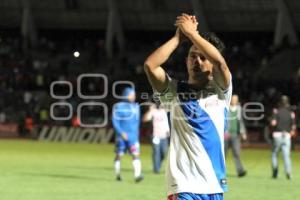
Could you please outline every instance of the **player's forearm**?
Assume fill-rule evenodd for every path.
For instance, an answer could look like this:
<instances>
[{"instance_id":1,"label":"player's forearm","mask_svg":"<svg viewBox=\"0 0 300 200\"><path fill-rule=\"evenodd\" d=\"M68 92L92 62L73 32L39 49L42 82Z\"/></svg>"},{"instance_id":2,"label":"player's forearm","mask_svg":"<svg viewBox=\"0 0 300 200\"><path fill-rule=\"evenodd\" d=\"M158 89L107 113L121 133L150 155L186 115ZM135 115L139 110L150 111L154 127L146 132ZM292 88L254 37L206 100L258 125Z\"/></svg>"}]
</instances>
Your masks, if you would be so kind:
<instances>
[{"instance_id":1,"label":"player's forearm","mask_svg":"<svg viewBox=\"0 0 300 200\"><path fill-rule=\"evenodd\" d=\"M229 86L230 82L230 72L227 66L226 62L224 58L216 47L209 42L201 36L200 37L199 33L196 31L188 35L188 37L197 48L203 52L204 56L213 64L214 68L213 73L214 77L219 85L224 89L225 89Z\"/></svg>"},{"instance_id":2,"label":"player's forearm","mask_svg":"<svg viewBox=\"0 0 300 200\"><path fill-rule=\"evenodd\" d=\"M151 115L150 111L149 111L145 113L142 120L143 122L147 122L151 121L152 116Z\"/></svg>"},{"instance_id":3,"label":"player's forearm","mask_svg":"<svg viewBox=\"0 0 300 200\"><path fill-rule=\"evenodd\" d=\"M145 68L152 70L158 67L167 61L170 56L175 50L179 44L179 40L175 37L173 37L157 49L146 59L145 64L144 63Z\"/></svg>"},{"instance_id":4,"label":"player's forearm","mask_svg":"<svg viewBox=\"0 0 300 200\"><path fill-rule=\"evenodd\" d=\"M121 135L124 131L123 130L119 124L118 120L114 119L113 118L112 123L117 135Z\"/></svg>"},{"instance_id":5,"label":"player's forearm","mask_svg":"<svg viewBox=\"0 0 300 200\"><path fill-rule=\"evenodd\" d=\"M210 62L214 64L214 66L218 66L226 63L223 57L216 47L206 40L196 31L188 35L188 37L196 47L202 51L204 55Z\"/></svg>"}]
</instances>

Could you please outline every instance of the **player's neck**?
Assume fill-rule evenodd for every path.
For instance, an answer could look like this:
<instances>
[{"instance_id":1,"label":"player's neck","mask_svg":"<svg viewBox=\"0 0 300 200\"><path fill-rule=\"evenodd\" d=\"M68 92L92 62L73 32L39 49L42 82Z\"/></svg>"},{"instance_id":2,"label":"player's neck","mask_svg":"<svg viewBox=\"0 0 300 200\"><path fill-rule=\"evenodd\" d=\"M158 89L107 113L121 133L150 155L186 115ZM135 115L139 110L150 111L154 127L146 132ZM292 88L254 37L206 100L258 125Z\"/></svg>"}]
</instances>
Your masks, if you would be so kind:
<instances>
[{"instance_id":1,"label":"player's neck","mask_svg":"<svg viewBox=\"0 0 300 200\"><path fill-rule=\"evenodd\" d=\"M209 84L209 80L196 80L190 79L189 78L188 83L192 88L197 89L202 89L208 86Z\"/></svg>"}]
</instances>

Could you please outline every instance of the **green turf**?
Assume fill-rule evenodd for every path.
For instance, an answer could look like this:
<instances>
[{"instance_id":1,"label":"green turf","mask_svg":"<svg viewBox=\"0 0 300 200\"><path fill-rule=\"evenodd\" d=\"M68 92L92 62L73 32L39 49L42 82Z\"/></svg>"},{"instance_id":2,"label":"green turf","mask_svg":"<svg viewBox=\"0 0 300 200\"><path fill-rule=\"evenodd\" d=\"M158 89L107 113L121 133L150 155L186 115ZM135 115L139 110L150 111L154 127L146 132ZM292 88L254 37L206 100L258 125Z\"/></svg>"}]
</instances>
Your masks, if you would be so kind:
<instances>
[{"instance_id":1,"label":"green turf","mask_svg":"<svg viewBox=\"0 0 300 200\"><path fill-rule=\"evenodd\" d=\"M156 175L151 173L150 147L146 145L142 146L142 163L145 176L145 180L138 184L134 183L130 157L125 156L122 165L124 182L115 182L113 170L113 145L44 143L32 141L26 141L0 140L0 200L165 200L164 174ZM293 166L293 178L290 182L285 179L281 166L279 180L272 180L270 177L270 152L267 150L245 150L242 155L244 163L248 171L248 176L240 179L236 177L231 155L229 153L228 162L228 179L230 191L224 195L226 200L272 200L299 199L300 193L300 152L292 152Z\"/></svg>"}]
</instances>

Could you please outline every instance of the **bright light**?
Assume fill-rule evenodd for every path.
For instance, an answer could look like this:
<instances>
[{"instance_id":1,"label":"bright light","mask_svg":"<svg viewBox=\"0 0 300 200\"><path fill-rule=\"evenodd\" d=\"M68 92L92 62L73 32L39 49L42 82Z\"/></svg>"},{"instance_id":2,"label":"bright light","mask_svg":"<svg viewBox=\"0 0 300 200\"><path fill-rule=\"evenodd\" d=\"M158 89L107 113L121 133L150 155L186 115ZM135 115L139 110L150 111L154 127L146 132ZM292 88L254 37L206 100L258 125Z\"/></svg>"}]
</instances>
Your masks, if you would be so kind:
<instances>
[{"instance_id":1,"label":"bright light","mask_svg":"<svg viewBox=\"0 0 300 200\"><path fill-rule=\"evenodd\" d=\"M75 58L76 56L76 58L80 56L80 53L77 51L76 50L73 54Z\"/></svg>"}]
</instances>

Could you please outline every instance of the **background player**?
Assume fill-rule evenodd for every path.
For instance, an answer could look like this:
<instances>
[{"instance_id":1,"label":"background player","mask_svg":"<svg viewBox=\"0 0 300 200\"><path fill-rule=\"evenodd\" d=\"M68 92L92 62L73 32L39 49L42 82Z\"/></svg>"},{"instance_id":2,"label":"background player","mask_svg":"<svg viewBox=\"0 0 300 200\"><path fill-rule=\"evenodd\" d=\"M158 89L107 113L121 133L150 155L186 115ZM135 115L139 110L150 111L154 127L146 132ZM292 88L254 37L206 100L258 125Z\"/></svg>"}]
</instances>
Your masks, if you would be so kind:
<instances>
[{"instance_id":1,"label":"background player","mask_svg":"<svg viewBox=\"0 0 300 200\"><path fill-rule=\"evenodd\" d=\"M140 109L139 105L135 101L136 97L135 93L134 88L126 87L123 92L124 100L114 105L112 122L116 133L116 150L115 165L114 163L115 168L116 178L118 181L122 181L121 174L121 158L127 150L131 154L133 159L132 164L133 164L135 181L140 182L143 178L141 171L141 162L139 157L140 151L139 137L140 115Z\"/></svg>"},{"instance_id":2,"label":"background player","mask_svg":"<svg viewBox=\"0 0 300 200\"><path fill-rule=\"evenodd\" d=\"M238 95L233 95L231 101L229 110L227 131L225 137L225 155L230 147L231 148L234 159L235 164L238 177L244 177L247 173L242 164L240 157L240 151L241 147L240 142L240 136L243 140L247 140L246 130L242 116L242 109L239 103L239 100Z\"/></svg>"},{"instance_id":3,"label":"background player","mask_svg":"<svg viewBox=\"0 0 300 200\"><path fill-rule=\"evenodd\" d=\"M295 113L290 110L289 98L287 96L283 95L280 100L278 108L273 110L273 117L271 123L272 128L273 126L273 131L272 135L273 139L272 158L272 177L277 179L278 173L278 153L281 148L282 152L284 162L284 166L287 179L291 179L291 173L292 169L290 156L291 146L291 136L295 135L296 127L295 117Z\"/></svg>"},{"instance_id":4,"label":"background player","mask_svg":"<svg viewBox=\"0 0 300 200\"><path fill-rule=\"evenodd\" d=\"M152 121L152 147L153 151L152 155L153 167L153 172L155 173L159 173L160 171L161 166L162 162L164 159L168 150L169 127L168 118L166 111L162 107L162 106L157 103L156 105L154 104L150 106L149 110L145 114L143 118L143 122Z\"/></svg>"}]
</instances>

